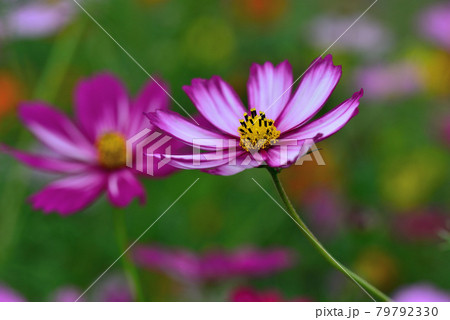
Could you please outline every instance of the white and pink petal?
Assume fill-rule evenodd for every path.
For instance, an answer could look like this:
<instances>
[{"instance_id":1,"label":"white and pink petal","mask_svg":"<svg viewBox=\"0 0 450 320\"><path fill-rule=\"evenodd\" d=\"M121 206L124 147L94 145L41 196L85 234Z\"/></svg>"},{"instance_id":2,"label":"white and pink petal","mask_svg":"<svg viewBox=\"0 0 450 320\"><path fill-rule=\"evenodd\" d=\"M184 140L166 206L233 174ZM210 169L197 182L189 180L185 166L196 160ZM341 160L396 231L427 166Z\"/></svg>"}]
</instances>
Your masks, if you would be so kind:
<instances>
[{"instance_id":1,"label":"white and pink petal","mask_svg":"<svg viewBox=\"0 0 450 320\"><path fill-rule=\"evenodd\" d=\"M299 140L301 141L292 140L288 143L280 145L275 145L266 150L263 150L263 155L268 166L278 168L283 167L287 167L292 165L301 157L307 153L314 144L316 142L315 139L308 139L304 140Z\"/></svg>"},{"instance_id":2,"label":"white and pink petal","mask_svg":"<svg viewBox=\"0 0 450 320\"><path fill-rule=\"evenodd\" d=\"M296 91L278 119L277 128L283 132L286 132L301 125L309 120L320 110L334 90L341 76L342 72L341 66L335 66L332 60L332 56L329 55L324 58L319 57L318 59L314 60L303 76L301 81Z\"/></svg>"},{"instance_id":3,"label":"white and pink petal","mask_svg":"<svg viewBox=\"0 0 450 320\"><path fill-rule=\"evenodd\" d=\"M90 171L83 174L77 175L72 175L54 182L48 185L42 190L30 197L31 204L35 210L41 210L45 213L55 212L64 215L69 215L75 213L84 209L99 197L106 185L106 175L102 172L94 171Z\"/></svg>"},{"instance_id":4,"label":"white and pink petal","mask_svg":"<svg viewBox=\"0 0 450 320\"><path fill-rule=\"evenodd\" d=\"M144 204L146 199L145 191L143 187L131 170L127 168L108 174L107 191L108 197L112 204L117 207L125 207L131 203L136 197L142 205Z\"/></svg>"},{"instance_id":5,"label":"white and pink petal","mask_svg":"<svg viewBox=\"0 0 450 320\"><path fill-rule=\"evenodd\" d=\"M130 110L131 114L131 118L128 129L128 136L132 136L148 127L148 123L146 117L143 115L149 112L154 112L158 110L168 110L170 103L169 88L166 83L157 77L153 77L153 79L147 82L138 95Z\"/></svg>"},{"instance_id":6,"label":"white and pink petal","mask_svg":"<svg viewBox=\"0 0 450 320\"><path fill-rule=\"evenodd\" d=\"M92 142L96 142L101 135L110 132L118 132L127 137L130 123L132 120L132 113L130 99L124 86L117 78L110 74L104 73L84 80L79 83L76 89L75 97L76 109L76 117L80 126L86 133Z\"/></svg>"},{"instance_id":7,"label":"white and pink petal","mask_svg":"<svg viewBox=\"0 0 450 320\"><path fill-rule=\"evenodd\" d=\"M210 123L223 132L232 136L239 136L237 128L239 127L239 120L243 118L243 115L246 111L239 97L230 85L217 76L215 76L208 80L202 79L193 79L191 86L184 86L183 88L190 98L198 110Z\"/></svg>"},{"instance_id":8,"label":"white and pink petal","mask_svg":"<svg viewBox=\"0 0 450 320\"><path fill-rule=\"evenodd\" d=\"M283 136L286 139L299 139L299 140L312 138L321 135L317 140L320 141L330 136L338 131L353 117L358 113L359 100L363 96L364 92L362 89L355 93L352 97L341 104L318 119L311 122Z\"/></svg>"},{"instance_id":9,"label":"white and pink petal","mask_svg":"<svg viewBox=\"0 0 450 320\"><path fill-rule=\"evenodd\" d=\"M91 165L82 162L65 159L60 159L44 155L38 155L20 151L4 145L0 144L0 151L12 156L26 165L34 169L46 171L54 173L68 173L73 174L83 172L89 169Z\"/></svg>"},{"instance_id":10,"label":"white and pink petal","mask_svg":"<svg viewBox=\"0 0 450 320\"><path fill-rule=\"evenodd\" d=\"M247 87L248 91L249 108L255 108L259 114L260 111L265 112L267 118L272 119L276 121L288 102L291 96L291 87L293 82L292 75L292 68L288 61L284 61L275 67L269 62L264 63L263 65L253 64L250 69L250 74Z\"/></svg>"},{"instance_id":11,"label":"white and pink petal","mask_svg":"<svg viewBox=\"0 0 450 320\"><path fill-rule=\"evenodd\" d=\"M44 144L57 153L65 157L84 161L91 162L96 160L96 151L93 145L79 129L66 115L54 108L40 102L29 102L21 105L19 109L20 118L30 131Z\"/></svg>"},{"instance_id":12,"label":"white and pink petal","mask_svg":"<svg viewBox=\"0 0 450 320\"><path fill-rule=\"evenodd\" d=\"M212 150L228 148L230 145L235 146L239 143L237 140L222 133L214 132L196 124L174 112L170 111L158 111L156 112L148 113L147 115L152 125L153 125L162 131L182 141L191 146L197 146L207 150Z\"/></svg>"}]
</instances>

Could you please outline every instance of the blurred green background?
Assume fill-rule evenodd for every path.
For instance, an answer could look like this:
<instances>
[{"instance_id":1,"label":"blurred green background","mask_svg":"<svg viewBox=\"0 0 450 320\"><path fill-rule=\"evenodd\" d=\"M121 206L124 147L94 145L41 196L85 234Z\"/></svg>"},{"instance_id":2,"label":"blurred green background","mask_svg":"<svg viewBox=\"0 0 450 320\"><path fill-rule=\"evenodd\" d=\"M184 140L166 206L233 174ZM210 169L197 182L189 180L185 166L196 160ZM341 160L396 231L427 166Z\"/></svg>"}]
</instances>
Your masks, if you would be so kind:
<instances>
[{"instance_id":1,"label":"blurred green background","mask_svg":"<svg viewBox=\"0 0 450 320\"><path fill-rule=\"evenodd\" d=\"M425 282L450 292L450 243L448 239L450 201L449 142L440 129L442 120L449 115L450 82L448 76L449 52L423 35L418 22L421 14L434 1L407 1L379 1L329 52L343 68L342 80L324 109L330 109L364 86L367 96L361 101L360 112L343 130L319 146L326 165L320 166L311 162L284 170L282 178L295 205L334 256L390 295L404 285ZM349 26L372 2L319 0L291 1L122 0L106 1L82 1L87 11L151 74L159 75L169 83L173 97L193 115L195 108L181 89L193 78L220 75L233 86L246 102L247 74L252 63L291 61L296 78L346 29L345 22L335 29L336 37L330 36L330 29L319 30L324 21L336 22L344 16ZM333 270L313 248L283 211L253 182L253 177L278 199L268 173L261 169L253 169L231 177L217 177L194 171L179 172L166 179L143 179L148 195L147 206L132 205L125 209L130 239L136 239L198 176L200 181L139 241L200 252L213 248L235 249L247 245L262 247L285 246L298 254L298 264L286 271L261 279L242 279L243 283L262 290L275 289L288 299L304 295L315 301L369 300L355 285ZM84 290L118 257L110 204L103 199L84 211L67 217L33 211L25 199L51 180L49 176L33 172L6 155L0 154L0 282L13 288L30 301L47 301L57 288L68 285ZM2 35L0 46L0 142L24 149L32 149L35 141L19 122L15 110L19 101L41 99L71 113L73 104L72 92L79 79L108 70L121 78L134 95L149 78L92 20L71 1L65 1L74 5L70 20L52 33L40 36ZM171 280L159 274L141 271L145 292L151 301L190 300L171 289ZM374 66L388 69L384 79L358 81L364 71ZM410 76L401 76L395 66L407 64L417 78L411 87L401 85L412 80ZM2 2L1 21L5 21L18 0ZM205 300L227 300L227 293L206 295ZM226 292L233 283L217 284ZM122 272L119 262L110 273ZM172 110L183 113L174 103Z\"/></svg>"}]
</instances>

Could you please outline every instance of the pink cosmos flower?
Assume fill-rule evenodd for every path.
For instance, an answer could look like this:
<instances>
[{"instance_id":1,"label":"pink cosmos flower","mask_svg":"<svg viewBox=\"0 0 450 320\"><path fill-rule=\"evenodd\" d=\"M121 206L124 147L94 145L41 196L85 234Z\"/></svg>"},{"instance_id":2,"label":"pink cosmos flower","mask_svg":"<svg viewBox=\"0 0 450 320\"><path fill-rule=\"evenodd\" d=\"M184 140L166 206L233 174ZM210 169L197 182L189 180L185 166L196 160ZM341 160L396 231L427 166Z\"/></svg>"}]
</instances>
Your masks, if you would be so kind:
<instances>
[{"instance_id":1,"label":"pink cosmos flower","mask_svg":"<svg viewBox=\"0 0 450 320\"><path fill-rule=\"evenodd\" d=\"M427 9L421 16L419 20L420 28L423 34L432 40L432 41L446 49L450 50L450 39L449 35L450 31L450 3L440 3L432 6Z\"/></svg>"},{"instance_id":2,"label":"pink cosmos flower","mask_svg":"<svg viewBox=\"0 0 450 320\"><path fill-rule=\"evenodd\" d=\"M265 276L286 269L293 265L294 261L293 256L290 251L283 249L260 250L249 248L241 249L234 252L212 251L206 253L200 256L185 250L170 250L154 246L141 246L136 249L134 255L136 263L148 269L163 272L178 280L185 279L191 281L209 281L244 276L254 276L252 277Z\"/></svg>"},{"instance_id":3,"label":"pink cosmos flower","mask_svg":"<svg viewBox=\"0 0 450 320\"><path fill-rule=\"evenodd\" d=\"M436 209L425 209L423 210L418 210L414 212L408 212L398 215L393 222L393 231L397 235L405 239L412 241L430 241L439 239L439 233L448 230L450 219L448 216Z\"/></svg>"},{"instance_id":4,"label":"pink cosmos flower","mask_svg":"<svg viewBox=\"0 0 450 320\"><path fill-rule=\"evenodd\" d=\"M73 286L66 286L59 288L52 294L51 301L60 302L75 302L82 293L82 291L77 288ZM80 301L84 301L83 296L80 300Z\"/></svg>"},{"instance_id":5,"label":"pink cosmos flower","mask_svg":"<svg viewBox=\"0 0 450 320\"><path fill-rule=\"evenodd\" d=\"M345 207L343 200L336 191L331 188L319 188L317 187L308 189L302 197L301 202L305 209L305 211L313 226L323 237L333 237L340 229L344 217Z\"/></svg>"},{"instance_id":6,"label":"pink cosmos flower","mask_svg":"<svg viewBox=\"0 0 450 320\"><path fill-rule=\"evenodd\" d=\"M22 152L0 145L1 150L5 151L32 168L64 175L61 179L55 181L30 198L35 209L42 209L45 213L56 212L66 215L79 211L89 205L106 190L110 202L116 207L126 207L134 198L138 198L142 204L145 200L145 192L137 178L138 171L126 166L126 141L146 128L144 112L168 109L169 98L162 88L166 86L152 81L146 85L136 99L130 99L122 83L112 75L101 74L80 82L75 92L75 120L73 121L58 110L42 102L25 102L19 109L20 118L28 128L48 149L45 154L39 155ZM154 171L154 176L162 176L174 171L169 165ZM177 149L177 141L168 141Z\"/></svg>"},{"instance_id":7,"label":"pink cosmos flower","mask_svg":"<svg viewBox=\"0 0 450 320\"><path fill-rule=\"evenodd\" d=\"M338 38L340 39L333 46L333 51L338 52L358 52L364 54L364 57L377 57L386 52L392 47L393 42L392 35L387 28L385 28L381 22L366 17L358 22L358 28L348 28L355 20L355 16L347 16L326 14L318 16L308 23L303 33L308 37L310 42L319 49L326 48Z\"/></svg>"},{"instance_id":8,"label":"pink cosmos flower","mask_svg":"<svg viewBox=\"0 0 450 320\"><path fill-rule=\"evenodd\" d=\"M245 107L233 89L217 75L208 80L194 79L191 85L183 87L207 124L198 125L175 113L163 110L147 113L151 123L162 131L178 139L186 144L200 149L203 153L176 155L170 155L170 165L185 169L202 169L212 174L223 175L232 175L249 168L257 167L265 163L271 167L285 167L294 163L297 159L305 154L313 143L324 139L341 129L358 111L359 100L363 94L362 89L340 105L320 118L312 121L334 90L341 76L341 67L333 65L332 56L316 59L304 75L295 93L291 95L291 88L293 84L292 69L287 60L274 67L269 61L262 65L255 64L251 67L248 85L249 109ZM166 154L159 157L168 157Z\"/></svg>"},{"instance_id":9,"label":"pink cosmos flower","mask_svg":"<svg viewBox=\"0 0 450 320\"><path fill-rule=\"evenodd\" d=\"M75 3L64 1L51 2L45 1L34 1L34 3L20 4L12 3L9 8L5 10L6 14L0 19L0 37L30 38L43 37L51 35L55 33L68 24L73 18L76 12Z\"/></svg>"},{"instance_id":10,"label":"pink cosmos flower","mask_svg":"<svg viewBox=\"0 0 450 320\"><path fill-rule=\"evenodd\" d=\"M439 135L441 140L446 146L450 148L450 113L442 115L441 114L437 122L437 126L439 130Z\"/></svg>"},{"instance_id":11,"label":"pink cosmos flower","mask_svg":"<svg viewBox=\"0 0 450 320\"><path fill-rule=\"evenodd\" d=\"M379 100L405 97L416 94L422 90L424 86L422 80L422 76L419 68L415 65L406 61L389 65L380 65L370 66L357 70L355 77L355 82L363 86L367 92L367 98L374 100Z\"/></svg>"},{"instance_id":12,"label":"pink cosmos flower","mask_svg":"<svg viewBox=\"0 0 450 320\"><path fill-rule=\"evenodd\" d=\"M16 292L10 288L1 284L0 285L0 302L21 302L25 301L23 297L21 296Z\"/></svg>"},{"instance_id":13,"label":"pink cosmos flower","mask_svg":"<svg viewBox=\"0 0 450 320\"><path fill-rule=\"evenodd\" d=\"M428 283L418 283L408 286L404 287L395 292L393 296L393 301L400 302L450 302L450 293L439 289L432 285Z\"/></svg>"},{"instance_id":14,"label":"pink cosmos flower","mask_svg":"<svg viewBox=\"0 0 450 320\"><path fill-rule=\"evenodd\" d=\"M230 301L235 302L282 302L289 301L284 298L281 293L276 290L272 290L258 291L252 288L248 287L240 287L231 292L230 297ZM290 301L303 302L311 302L312 300L306 297L298 297Z\"/></svg>"}]
</instances>

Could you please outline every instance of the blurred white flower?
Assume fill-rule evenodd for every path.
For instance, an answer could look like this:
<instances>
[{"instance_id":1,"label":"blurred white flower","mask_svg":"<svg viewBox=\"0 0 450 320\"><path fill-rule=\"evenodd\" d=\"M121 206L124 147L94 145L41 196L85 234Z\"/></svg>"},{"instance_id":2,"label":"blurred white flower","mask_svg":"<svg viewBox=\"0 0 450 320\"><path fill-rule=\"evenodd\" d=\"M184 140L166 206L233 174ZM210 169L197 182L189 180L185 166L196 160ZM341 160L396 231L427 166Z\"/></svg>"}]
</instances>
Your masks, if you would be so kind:
<instances>
[{"instance_id":1,"label":"blurred white flower","mask_svg":"<svg viewBox=\"0 0 450 320\"><path fill-rule=\"evenodd\" d=\"M73 18L76 12L76 9L72 1L60 1L54 2L38 1L34 1L30 3L22 4L15 1L8 1L6 5L4 3L4 12L0 18L0 38L32 38L45 37L54 34L67 25Z\"/></svg>"}]
</instances>

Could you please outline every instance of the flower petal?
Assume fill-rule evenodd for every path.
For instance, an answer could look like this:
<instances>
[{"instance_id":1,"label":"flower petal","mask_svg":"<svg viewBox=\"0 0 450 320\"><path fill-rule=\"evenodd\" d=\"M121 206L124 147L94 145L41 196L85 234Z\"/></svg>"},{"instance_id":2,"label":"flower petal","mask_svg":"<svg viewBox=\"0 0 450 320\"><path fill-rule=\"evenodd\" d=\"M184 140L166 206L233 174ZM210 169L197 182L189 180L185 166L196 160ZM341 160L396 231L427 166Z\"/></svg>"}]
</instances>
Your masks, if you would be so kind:
<instances>
[{"instance_id":1,"label":"flower petal","mask_svg":"<svg viewBox=\"0 0 450 320\"><path fill-rule=\"evenodd\" d=\"M35 169L37 169L57 173L79 173L84 171L88 169L89 165L85 163L72 161L63 159L59 159L47 156L41 155L37 155L24 152L14 149L4 145L0 144L0 151L4 152L14 157L18 160L27 165Z\"/></svg>"},{"instance_id":2,"label":"flower petal","mask_svg":"<svg viewBox=\"0 0 450 320\"><path fill-rule=\"evenodd\" d=\"M271 167L279 168L280 167L286 167L294 164L297 160L308 152L312 145L314 145L315 139L305 139L307 140L297 141L297 144L292 145L292 144L281 145L277 145L273 146L263 153L266 163Z\"/></svg>"},{"instance_id":3,"label":"flower petal","mask_svg":"<svg viewBox=\"0 0 450 320\"><path fill-rule=\"evenodd\" d=\"M181 155L163 155L165 154L154 155L155 157L160 158L168 158L169 160L168 164L174 167L182 169L209 169L232 163L244 153L244 151L228 150L224 150L220 151L207 153L196 153Z\"/></svg>"},{"instance_id":4,"label":"flower petal","mask_svg":"<svg viewBox=\"0 0 450 320\"><path fill-rule=\"evenodd\" d=\"M198 146L206 150L213 150L227 148L230 144L235 147L238 143L236 139L228 137L223 134L213 132L193 123L174 112L170 111L159 111L148 113L147 115L153 125L168 134L186 143L191 146Z\"/></svg>"},{"instance_id":5,"label":"flower petal","mask_svg":"<svg viewBox=\"0 0 450 320\"><path fill-rule=\"evenodd\" d=\"M258 159L257 157L252 157L252 155L248 153L244 153L236 158L235 164L228 164L222 165L211 169L207 169L201 170L209 174L216 175L227 176L234 175L248 169L254 168L260 166L263 162L263 158Z\"/></svg>"},{"instance_id":6,"label":"flower petal","mask_svg":"<svg viewBox=\"0 0 450 320\"><path fill-rule=\"evenodd\" d=\"M98 197L105 186L106 181L104 172L91 171L85 174L72 176L56 181L50 184L38 193L33 195L30 199L35 210L43 210L45 213L56 212L62 215L68 215L84 209L88 206Z\"/></svg>"},{"instance_id":7,"label":"flower petal","mask_svg":"<svg viewBox=\"0 0 450 320\"><path fill-rule=\"evenodd\" d=\"M109 132L119 132L128 137L128 130L131 119L130 101L126 91L122 83L115 77L109 74L102 74L86 79L80 82L77 87L75 96L76 108L76 117L81 128L85 131L93 143L103 134Z\"/></svg>"},{"instance_id":8,"label":"flower petal","mask_svg":"<svg viewBox=\"0 0 450 320\"><path fill-rule=\"evenodd\" d=\"M308 70L303 77L296 92L280 116L277 126L278 130L285 132L291 129L299 126L313 117L320 109L334 90L342 74L341 66L334 66L331 54L322 59L319 56L310 66Z\"/></svg>"},{"instance_id":9,"label":"flower petal","mask_svg":"<svg viewBox=\"0 0 450 320\"><path fill-rule=\"evenodd\" d=\"M129 125L129 136L132 136L149 126L144 115L149 112L154 112L157 110L168 110L170 103L170 98L167 92L169 91L168 85L158 78L152 78L155 80L150 80L142 89L134 103L131 109L131 121Z\"/></svg>"},{"instance_id":10,"label":"flower petal","mask_svg":"<svg viewBox=\"0 0 450 320\"><path fill-rule=\"evenodd\" d=\"M250 70L250 75L247 87L248 87L249 108L256 108L257 112L262 111L266 113L266 117L270 119L276 120L288 102L291 96L292 76L292 68L288 61L285 61L274 67L271 62L267 62L263 65L253 64Z\"/></svg>"},{"instance_id":11,"label":"flower petal","mask_svg":"<svg viewBox=\"0 0 450 320\"><path fill-rule=\"evenodd\" d=\"M122 169L121 171L113 172L108 177L107 189L108 187L108 197L113 204L118 207L124 207L128 205L134 198L138 198L141 204L145 203L146 198L144 189L133 173L128 169Z\"/></svg>"},{"instance_id":12,"label":"flower petal","mask_svg":"<svg viewBox=\"0 0 450 320\"><path fill-rule=\"evenodd\" d=\"M246 111L239 97L230 85L217 76L213 76L210 80L200 79L193 79L191 86L184 86L183 88L201 114L213 125L222 131L230 135L238 137L239 119L242 119L245 111Z\"/></svg>"},{"instance_id":13,"label":"flower petal","mask_svg":"<svg viewBox=\"0 0 450 320\"><path fill-rule=\"evenodd\" d=\"M321 135L316 141L320 141L339 131L350 119L358 113L359 99L363 96L364 92L362 89L360 91L355 93L352 97L341 104L320 118L298 129L283 137L287 139L306 139L314 137L319 134Z\"/></svg>"},{"instance_id":14,"label":"flower petal","mask_svg":"<svg viewBox=\"0 0 450 320\"><path fill-rule=\"evenodd\" d=\"M62 155L69 158L85 161L96 161L96 152L93 146L78 128L74 125L72 121L59 111L43 103L37 102L30 102L22 105L19 110L20 117L24 123L35 136L43 143L53 150Z\"/></svg>"}]
</instances>

